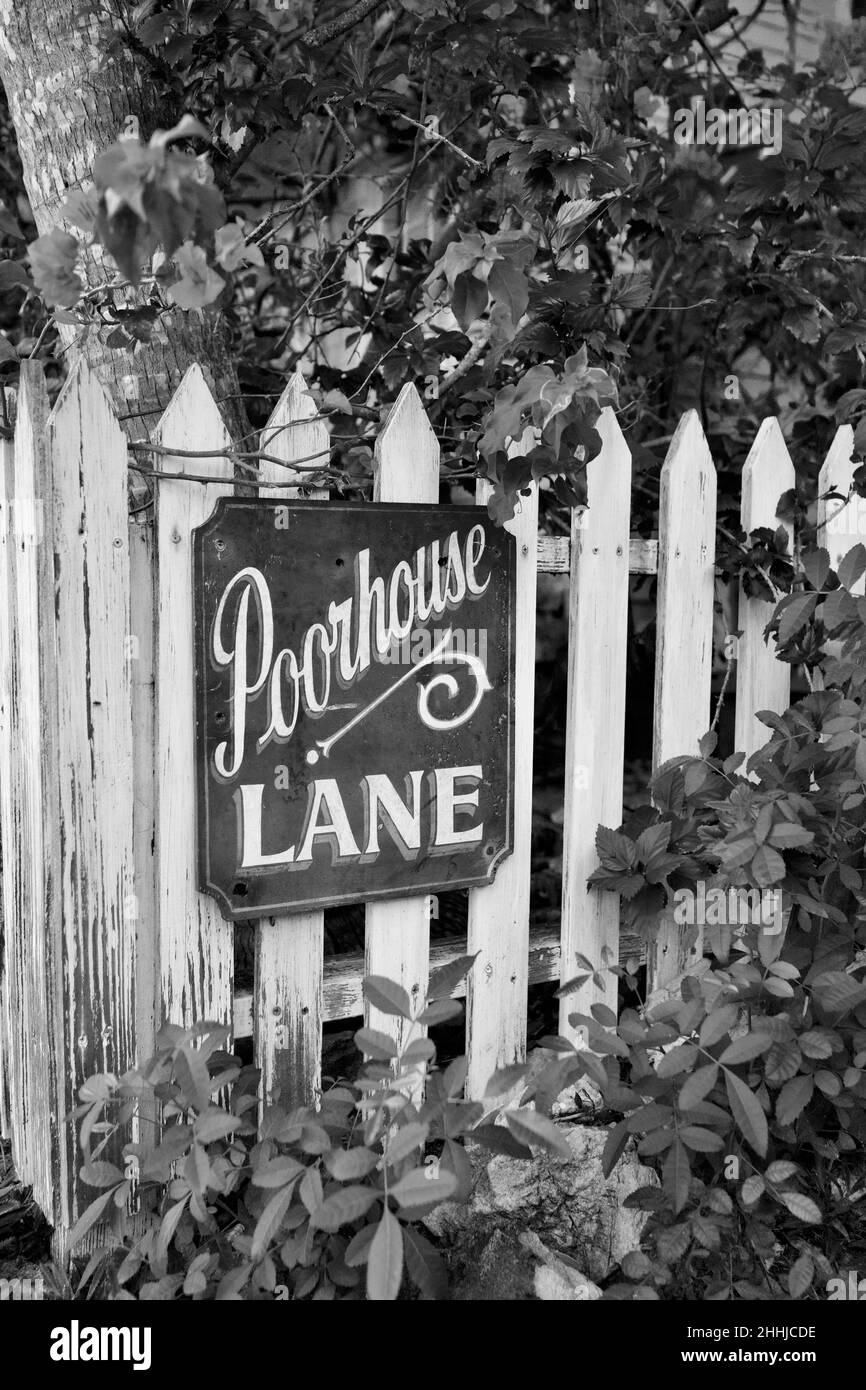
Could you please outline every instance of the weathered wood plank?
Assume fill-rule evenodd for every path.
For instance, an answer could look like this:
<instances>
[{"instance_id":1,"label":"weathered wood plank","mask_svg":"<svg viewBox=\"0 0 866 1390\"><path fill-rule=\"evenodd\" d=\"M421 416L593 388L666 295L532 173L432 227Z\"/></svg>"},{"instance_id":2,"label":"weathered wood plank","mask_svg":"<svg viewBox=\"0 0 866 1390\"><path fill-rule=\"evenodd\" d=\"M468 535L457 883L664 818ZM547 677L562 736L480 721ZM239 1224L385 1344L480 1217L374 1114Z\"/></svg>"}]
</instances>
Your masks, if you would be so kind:
<instances>
[{"instance_id":1,"label":"weathered wood plank","mask_svg":"<svg viewBox=\"0 0 866 1390\"><path fill-rule=\"evenodd\" d=\"M469 977L466 1029L468 1062L466 1097L481 1098L494 1070L525 1057L528 974L528 947L532 837L532 797L534 714L538 492L534 485L529 496L521 496L518 512L506 528L516 537L515 650L513 811L512 816L513 853L499 865L493 883L470 891L468 909L468 953L479 953ZM490 487L480 483L476 497L485 506Z\"/></svg>"},{"instance_id":2,"label":"weathered wood plank","mask_svg":"<svg viewBox=\"0 0 866 1390\"><path fill-rule=\"evenodd\" d=\"M622 816L629 567L631 456L613 411L607 408L598 420L603 449L587 467L588 512L574 519L569 614L569 650L563 853L563 886L561 970L563 981L577 973L576 953L582 954L598 968L617 960L620 904L617 894L586 888L586 880L598 862L594 841L598 825L619 826ZM603 991L590 984L581 996L582 1010L592 1002L616 1003L616 977L607 974ZM567 1022L575 1004L567 997L561 1001L560 1032L576 1041L583 1036Z\"/></svg>"},{"instance_id":3,"label":"weathered wood plank","mask_svg":"<svg viewBox=\"0 0 866 1390\"><path fill-rule=\"evenodd\" d=\"M738 622L741 633L737 648L735 748L749 756L768 741L771 732L755 718L756 711L768 709L781 713L789 704L791 667L776 659L774 642L765 643L763 634L775 604L760 598L746 597L741 585ZM741 526L747 534L758 527L785 527L791 545L792 527L777 518L776 510L781 494L795 485L794 469L777 418L771 417L763 421L743 468L742 483Z\"/></svg>"},{"instance_id":4,"label":"weathered wood plank","mask_svg":"<svg viewBox=\"0 0 866 1390\"><path fill-rule=\"evenodd\" d=\"M228 458L207 456L207 452L226 449L231 441L199 366L189 368L156 430L156 442L166 447L203 452L202 457L160 456L160 471L181 475L186 472L214 477L214 484L162 478L157 484L156 790L157 897L163 1020L187 1025L200 1020L230 1021L233 971L233 930L224 920L214 899L196 890L196 834L194 781L195 745L191 531L209 517L219 497L232 493L232 464Z\"/></svg>"},{"instance_id":5,"label":"weathered wood plank","mask_svg":"<svg viewBox=\"0 0 866 1390\"><path fill-rule=\"evenodd\" d=\"M52 976L51 988L64 994L65 1043L54 1040L64 1059L60 1105L65 1116L74 1106L80 1084L93 1072L123 1073L135 1060L136 926L132 898L133 770L129 664L126 643L129 619L128 513L125 440L99 380L82 359L74 367L47 422L47 438L52 490L52 531L46 539L53 554L54 631L43 635L50 643L56 689L55 781L59 824L54 905L63 933L63 971ZM72 1222L93 1196L84 1188L67 1215Z\"/></svg>"},{"instance_id":6,"label":"weathered wood plank","mask_svg":"<svg viewBox=\"0 0 866 1390\"><path fill-rule=\"evenodd\" d=\"M711 723L711 699L716 506L716 472L697 413L693 409L683 416L674 435L661 473L653 762L654 769L678 754L697 754L699 741ZM677 977L702 954L702 932L689 943L687 928L680 928L669 915L661 922L650 960L648 989L650 993Z\"/></svg>"},{"instance_id":7,"label":"weathered wood plank","mask_svg":"<svg viewBox=\"0 0 866 1390\"><path fill-rule=\"evenodd\" d=\"M11 792L11 771L14 738L11 720L13 634L15 625L13 571L13 525L11 499L14 463L14 445L12 437L0 439L0 847L4 826L12 825ZM11 1141L13 1122L19 1108L19 1062L13 1045L14 1027L18 996L15 959L7 930L2 925L15 914L7 912L2 886L0 886L0 939L5 943L0 955L0 1136ZM7 417L14 420L14 394L9 390L5 394Z\"/></svg>"},{"instance_id":8,"label":"weathered wood plank","mask_svg":"<svg viewBox=\"0 0 866 1390\"><path fill-rule=\"evenodd\" d=\"M571 560L571 536L561 536L539 535L537 542L537 568L539 573L569 573ZM658 541L653 539L632 538L629 543L629 573L634 574L653 574L657 573L658 555Z\"/></svg>"},{"instance_id":9,"label":"weathered wood plank","mask_svg":"<svg viewBox=\"0 0 866 1390\"><path fill-rule=\"evenodd\" d=\"M356 952L327 957L324 963L322 1017L324 1024L360 1017L363 1013L362 985L365 967L364 952ZM530 928L528 952L528 981L530 985L546 984L559 979L561 947L558 913L551 913L551 925ZM452 963L468 951L467 939L460 937L431 942L429 961L431 971ZM240 1040L253 1034L254 993L250 991L238 991L234 1001L235 1037ZM624 964L630 958L644 959L644 949L641 939L622 932L620 938L619 961ZM465 997L466 985L465 980L454 990L454 997Z\"/></svg>"},{"instance_id":10,"label":"weathered wood plank","mask_svg":"<svg viewBox=\"0 0 866 1390\"><path fill-rule=\"evenodd\" d=\"M12 476L8 494L13 532L11 552L13 600L10 652L10 717L12 745L9 768L3 769L10 788L3 800L3 890L6 945L14 965L15 1011L12 1044L16 1059L18 1112L13 1118L13 1158L21 1180L32 1186L35 1199L49 1219L62 1224L69 1216L68 1135L60 1133L56 1118L60 1108L63 1070L62 985L51 995L49 981L62 979L59 926L52 889L56 881L57 803L50 791L57 777L56 736L56 688L49 654L54 622L53 557L43 538L50 524L52 496L45 438L48 405L41 365L22 362Z\"/></svg>"},{"instance_id":11,"label":"weathered wood plank","mask_svg":"<svg viewBox=\"0 0 866 1390\"><path fill-rule=\"evenodd\" d=\"M136 929L136 1033L139 1058L149 1057L153 1054L161 1003L158 920L156 901L155 756L155 537L153 520L131 515L128 530L130 577L130 607L127 658L129 666L133 743L133 851L134 883L129 905ZM154 1132L152 1125L143 1122L138 1142L149 1142Z\"/></svg>"},{"instance_id":12,"label":"weathered wood plank","mask_svg":"<svg viewBox=\"0 0 866 1390\"><path fill-rule=\"evenodd\" d=\"M385 502L410 502L437 503L439 496L439 447L416 389L411 383L403 387L376 442L374 473L375 500ZM427 896L404 898L368 904L366 911L366 974L389 977L403 986L414 1000L424 997L428 981L430 900ZM400 1020L371 1008L367 1012L369 1026L401 1039L404 1029Z\"/></svg>"},{"instance_id":13,"label":"weathered wood plank","mask_svg":"<svg viewBox=\"0 0 866 1390\"><path fill-rule=\"evenodd\" d=\"M285 1106L311 1103L321 1085L321 1006L324 941L324 914L322 910L263 919L256 926L254 1037L256 1061L262 1070L263 1101L271 1104L278 1094ZM263 432L260 448L290 463L329 448L329 434L322 420L314 419L319 410L307 390L302 374L293 375ZM265 461L261 469L264 482L286 481L285 488L264 490L262 495L274 500L298 496L299 487L291 485L291 472ZM327 498L327 490L307 492L314 497Z\"/></svg>"}]
</instances>

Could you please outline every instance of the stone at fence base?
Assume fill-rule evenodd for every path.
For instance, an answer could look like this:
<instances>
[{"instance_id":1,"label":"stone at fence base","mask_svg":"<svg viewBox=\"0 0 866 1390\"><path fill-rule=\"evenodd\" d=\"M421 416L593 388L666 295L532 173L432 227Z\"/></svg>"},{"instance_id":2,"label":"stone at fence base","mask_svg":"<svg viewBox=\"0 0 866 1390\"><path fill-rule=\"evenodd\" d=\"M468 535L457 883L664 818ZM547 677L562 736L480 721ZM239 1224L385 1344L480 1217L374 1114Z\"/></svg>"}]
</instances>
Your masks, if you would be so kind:
<instances>
[{"instance_id":1,"label":"stone at fence base","mask_svg":"<svg viewBox=\"0 0 866 1390\"><path fill-rule=\"evenodd\" d=\"M439 1239L451 1276L456 1299L500 1300L542 1297L536 1288L537 1249L520 1237L533 1236L553 1255L566 1255L571 1266L592 1281L602 1281L631 1249L638 1247L647 1213L623 1207L625 1198L639 1187L658 1184L654 1172L640 1164L634 1147L628 1147L608 1180L602 1175L601 1156L609 1132L606 1128L577 1125L562 1128L575 1158L569 1163L538 1153L529 1161L496 1154L492 1156L474 1145L470 1152L477 1180L468 1204L445 1203L426 1218L429 1229ZM541 1275L541 1285L549 1295L554 1286L562 1288L550 1273Z\"/></svg>"}]
</instances>

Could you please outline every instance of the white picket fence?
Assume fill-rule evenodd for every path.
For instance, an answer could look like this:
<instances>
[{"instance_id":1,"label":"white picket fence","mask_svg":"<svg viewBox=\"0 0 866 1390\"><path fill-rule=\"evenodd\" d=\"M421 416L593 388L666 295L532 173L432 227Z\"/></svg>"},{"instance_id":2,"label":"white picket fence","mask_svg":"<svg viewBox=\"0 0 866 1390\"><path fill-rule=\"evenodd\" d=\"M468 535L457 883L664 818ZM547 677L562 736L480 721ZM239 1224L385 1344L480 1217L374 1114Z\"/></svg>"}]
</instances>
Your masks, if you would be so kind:
<instances>
[{"instance_id":1,"label":"white picket fence","mask_svg":"<svg viewBox=\"0 0 866 1390\"><path fill-rule=\"evenodd\" d=\"M320 1080L322 1022L361 1015L363 974L386 975L423 997L429 969L468 950L478 954L467 997L468 1096L480 1096L491 1072L524 1053L528 983L572 976L578 951L598 962L619 952L619 911L616 896L587 890L597 824L621 821L629 573L658 573L658 643L655 694L655 762L694 750L710 722L716 473L696 414L683 417L664 464L658 541L630 540L631 455L612 411L602 417L603 450L588 468L589 511L566 538L537 535L537 496L526 497L511 528L517 539L515 850L491 883L469 895L468 942L430 942L429 898L367 905L365 957L325 957L322 912L262 921L257 928L254 990L235 994L233 927L195 886L194 736L191 532L234 487L225 426L200 370L190 369L164 415L153 440L172 452L149 456L159 473L153 519L128 515L126 441L96 377L79 361L50 413L39 366L23 363L14 443L4 443L0 483L0 824L5 945L0 986L0 1114L18 1170L57 1229L59 1248L81 1205L73 1133L66 1120L84 1076L97 1070L122 1071L150 1048L158 1021L231 1020L236 1038L252 1036L266 1099L313 1100ZM562 929L529 936L536 572L571 571ZM375 444L376 495L379 500L437 503L440 449L412 385L404 387ZM768 604L742 598L737 679L737 746L751 751L763 741L753 710L787 704L790 672L762 641ZM744 468L743 526L774 525L777 499L794 482L791 461L776 421L763 424ZM328 433L300 376L292 378L262 435L262 449L289 465L328 447ZM677 929L663 931L650 968L656 986L671 981L689 961ZM851 480L852 430L841 428L821 474L845 491ZM265 462L266 494L290 497L303 474ZM834 555L857 540L835 524ZM614 980L596 998L615 1005ZM380 1014L369 1021L387 1031L396 1021Z\"/></svg>"}]
</instances>

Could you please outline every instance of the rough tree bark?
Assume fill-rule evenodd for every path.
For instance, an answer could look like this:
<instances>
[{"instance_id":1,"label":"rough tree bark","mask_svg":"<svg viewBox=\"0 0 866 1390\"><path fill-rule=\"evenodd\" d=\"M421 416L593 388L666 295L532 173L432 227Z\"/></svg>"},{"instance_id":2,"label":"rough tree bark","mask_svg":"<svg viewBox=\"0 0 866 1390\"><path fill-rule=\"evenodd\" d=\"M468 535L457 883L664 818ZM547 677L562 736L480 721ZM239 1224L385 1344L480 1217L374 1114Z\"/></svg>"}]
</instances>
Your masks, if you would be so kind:
<instances>
[{"instance_id":1,"label":"rough tree bark","mask_svg":"<svg viewBox=\"0 0 866 1390\"><path fill-rule=\"evenodd\" d=\"M15 128L27 191L40 234L62 223L59 210L67 190L89 182L94 157L119 137L129 116L137 117L144 139L156 128L170 128L179 113L157 109L149 78L124 44L111 45L114 33L107 7L98 0L0 0L0 72ZM130 437L143 438L163 410L189 364L199 362L235 436L243 429L243 414L238 401L229 399L239 391L224 319L176 310L161 319L151 342L140 345L136 351L106 348L95 330L82 335L74 325L61 325L63 345L80 349L106 385L120 414L136 415L127 422ZM112 272L93 255L84 269L90 286L105 280Z\"/></svg>"}]
</instances>

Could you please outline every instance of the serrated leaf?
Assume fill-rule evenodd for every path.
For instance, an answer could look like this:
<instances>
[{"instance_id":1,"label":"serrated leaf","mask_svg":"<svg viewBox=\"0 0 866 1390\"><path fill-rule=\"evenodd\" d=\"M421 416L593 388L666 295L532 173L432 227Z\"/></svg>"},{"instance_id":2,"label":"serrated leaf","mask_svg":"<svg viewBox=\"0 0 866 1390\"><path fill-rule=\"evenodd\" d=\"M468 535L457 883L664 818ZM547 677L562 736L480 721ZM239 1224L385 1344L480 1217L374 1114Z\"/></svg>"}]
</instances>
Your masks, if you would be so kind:
<instances>
[{"instance_id":1,"label":"serrated leaf","mask_svg":"<svg viewBox=\"0 0 866 1390\"><path fill-rule=\"evenodd\" d=\"M379 1163L378 1154L363 1146L357 1146L349 1149L333 1149L324 1155L324 1163L329 1173L338 1181L353 1181L365 1176Z\"/></svg>"},{"instance_id":2,"label":"serrated leaf","mask_svg":"<svg viewBox=\"0 0 866 1390\"><path fill-rule=\"evenodd\" d=\"M769 1050L773 1044L773 1040L767 1033L749 1033L734 1039L720 1055L719 1062L723 1065L734 1065L751 1060Z\"/></svg>"},{"instance_id":3,"label":"serrated leaf","mask_svg":"<svg viewBox=\"0 0 866 1390\"><path fill-rule=\"evenodd\" d=\"M605 1178L609 1177L615 1166L629 1142L630 1134L625 1120L620 1120L609 1132L602 1155L602 1171Z\"/></svg>"},{"instance_id":4,"label":"serrated leaf","mask_svg":"<svg viewBox=\"0 0 866 1390\"><path fill-rule=\"evenodd\" d=\"M67 1239L68 1249L73 1249L83 1238L91 1228L99 1219L113 1197L114 1189L109 1189L101 1194L95 1201L88 1206L74 1225Z\"/></svg>"},{"instance_id":5,"label":"serrated leaf","mask_svg":"<svg viewBox=\"0 0 866 1390\"><path fill-rule=\"evenodd\" d=\"M411 1121L395 1132L387 1143L387 1149L384 1157L388 1166L394 1166L416 1150L423 1147L427 1140L429 1132L429 1125L425 1122Z\"/></svg>"},{"instance_id":6,"label":"serrated leaf","mask_svg":"<svg viewBox=\"0 0 866 1390\"><path fill-rule=\"evenodd\" d=\"M194 1125L194 1133L196 1138L200 1143L207 1144L226 1137L235 1131L244 1122L239 1117L231 1115L219 1107L214 1106L196 1119Z\"/></svg>"},{"instance_id":7,"label":"serrated leaf","mask_svg":"<svg viewBox=\"0 0 866 1390\"><path fill-rule=\"evenodd\" d=\"M776 1100L775 1114L779 1124L788 1125L794 1121L811 1099L814 1088L814 1078L810 1075L801 1075L793 1078L784 1084Z\"/></svg>"},{"instance_id":8,"label":"serrated leaf","mask_svg":"<svg viewBox=\"0 0 866 1390\"><path fill-rule=\"evenodd\" d=\"M454 1174L443 1168L440 1163L438 1169L433 1165L417 1167L406 1174L389 1189L391 1194L398 1202L403 1209L410 1210L449 1200L457 1190L458 1180Z\"/></svg>"},{"instance_id":9,"label":"serrated leaf","mask_svg":"<svg viewBox=\"0 0 866 1390\"><path fill-rule=\"evenodd\" d=\"M716 1008L708 1014L701 1028L700 1035L700 1045L704 1048L709 1048L719 1041L725 1036L736 1023L739 1016L739 1006L732 1004L727 1004Z\"/></svg>"},{"instance_id":10,"label":"serrated leaf","mask_svg":"<svg viewBox=\"0 0 866 1390\"><path fill-rule=\"evenodd\" d=\"M254 1230L251 1247L250 1258L254 1264L262 1259L277 1233L294 1195L294 1185L289 1185L274 1194L264 1207Z\"/></svg>"},{"instance_id":11,"label":"serrated leaf","mask_svg":"<svg viewBox=\"0 0 866 1390\"><path fill-rule=\"evenodd\" d=\"M444 1261L436 1248L411 1225L406 1225L403 1229L406 1272L425 1300L444 1300L448 1298L448 1281Z\"/></svg>"},{"instance_id":12,"label":"serrated leaf","mask_svg":"<svg viewBox=\"0 0 866 1390\"><path fill-rule=\"evenodd\" d=\"M532 1109L524 1108L505 1111L505 1116L508 1127L519 1141L543 1148L547 1152L570 1161L573 1157L571 1149L562 1132L550 1118Z\"/></svg>"},{"instance_id":13,"label":"serrated leaf","mask_svg":"<svg viewBox=\"0 0 866 1390\"><path fill-rule=\"evenodd\" d=\"M671 1198L675 1214L679 1213L687 1202L690 1188L690 1169L688 1153L685 1147L679 1140L675 1140L669 1150L663 1166L662 1175L664 1189Z\"/></svg>"},{"instance_id":14,"label":"serrated leaf","mask_svg":"<svg viewBox=\"0 0 866 1390\"><path fill-rule=\"evenodd\" d=\"M762 1196L765 1190L765 1182L763 1176L759 1174L754 1174L747 1178L742 1185L741 1194L743 1202L747 1205L752 1205Z\"/></svg>"},{"instance_id":15,"label":"serrated leaf","mask_svg":"<svg viewBox=\"0 0 866 1390\"><path fill-rule=\"evenodd\" d=\"M333 1192L327 1197L322 1202L310 1216L310 1228L323 1230L332 1233L338 1231L341 1227L362 1218L375 1202L381 1200L381 1194L373 1188L360 1185L351 1185Z\"/></svg>"},{"instance_id":16,"label":"serrated leaf","mask_svg":"<svg viewBox=\"0 0 866 1390\"><path fill-rule=\"evenodd\" d=\"M386 1205L369 1248L367 1263L367 1298L372 1301L393 1301L397 1298L402 1280L403 1260L403 1235L401 1225Z\"/></svg>"},{"instance_id":17,"label":"serrated leaf","mask_svg":"<svg viewBox=\"0 0 866 1390\"><path fill-rule=\"evenodd\" d=\"M779 1193L779 1199L797 1219L809 1224L820 1224L824 1219L820 1208L812 1199L800 1193L788 1190Z\"/></svg>"},{"instance_id":18,"label":"serrated leaf","mask_svg":"<svg viewBox=\"0 0 866 1390\"><path fill-rule=\"evenodd\" d=\"M844 557L837 567L837 574L840 582L845 588L850 590L866 570L866 547L861 543L857 543Z\"/></svg>"},{"instance_id":19,"label":"serrated leaf","mask_svg":"<svg viewBox=\"0 0 866 1390\"><path fill-rule=\"evenodd\" d=\"M715 1086L718 1076L719 1066L711 1063L700 1068L687 1078L679 1092L678 1103L680 1110L687 1111L702 1101Z\"/></svg>"},{"instance_id":20,"label":"serrated leaf","mask_svg":"<svg viewBox=\"0 0 866 1390\"><path fill-rule=\"evenodd\" d=\"M504 1095L526 1078L529 1074L530 1068L527 1064L516 1063L497 1069L490 1078L485 1089L485 1097L496 1097Z\"/></svg>"},{"instance_id":21,"label":"serrated leaf","mask_svg":"<svg viewBox=\"0 0 866 1390\"><path fill-rule=\"evenodd\" d=\"M369 976L362 981L363 997L374 1007L382 1013L410 1020L412 1016L412 1007L408 993L401 985L382 976Z\"/></svg>"},{"instance_id":22,"label":"serrated leaf","mask_svg":"<svg viewBox=\"0 0 866 1390\"><path fill-rule=\"evenodd\" d=\"M788 1273L788 1288L791 1298L797 1300L802 1298L811 1285L814 1274L814 1262L809 1252L805 1252L798 1257Z\"/></svg>"},{"instance_id":23,"label":"serrated leaf","mask_svg":"<svg viewBox=\"0 0 866 1390\"><path fill-rule=\"evenodd\" d=\"M469 955L464 955L430 973L426 999L428 1004L443 998L449 998L455 989L468 975L480 951Z\"/></svg>"},{"instance_id":24,"label":"serrated leaf","mask_svg":"<svg viewBox=\"0 0 866 1390\"><path fill-rule=\"evenodd\" d=\"M288 1155L280 1155L263 1163L255 1170L250 1179L252 1185L267 1188L280 1187L292 1182L306 1171L303 1165L294 1158Z\"/></svg>"},{"instance_id":25,"label":"serrated leaf","mask_svg":"<svg viewBox=\"0 0 866 1390\"><path fill-rule=\"evenodd\" d=\"M365 1027L358 1030L354 1036L355 1045L363 1054L376 1060L388 1061L398 1056L398 1048L393 1038L381 1031Z\"/></svg>"},{"instance_id":26,"label":"serrated leaf","mask_svg":"<svg viewBox=\"0 0 866 1390\"><path fill-rule=\"evenodd\" d=\"M442 998L429 1003L426 1007L418 1016L418 1022L426 1026L435 1026L461 1016L463 1011L462 1006L458 1000L449 998Z\"/></svg>"},{"instance_id":27,"label":"serrated leaf","mask_svg":"<svg viewBox=\"0 0 866 1390\"><path fill-rule=\"evenodd\" d=\"M725 1071L725 1081L730 1105L735 1122L746 1140L761 1157L766 1155L768 1140L768 1129L766 1117L756 1096L744 1082L732 1072Z\"/></svg>"}]
</instances>

